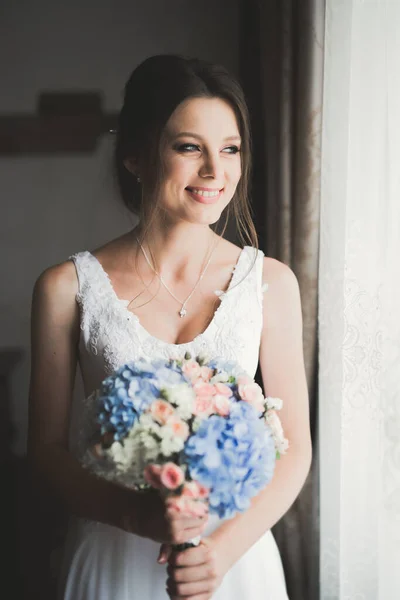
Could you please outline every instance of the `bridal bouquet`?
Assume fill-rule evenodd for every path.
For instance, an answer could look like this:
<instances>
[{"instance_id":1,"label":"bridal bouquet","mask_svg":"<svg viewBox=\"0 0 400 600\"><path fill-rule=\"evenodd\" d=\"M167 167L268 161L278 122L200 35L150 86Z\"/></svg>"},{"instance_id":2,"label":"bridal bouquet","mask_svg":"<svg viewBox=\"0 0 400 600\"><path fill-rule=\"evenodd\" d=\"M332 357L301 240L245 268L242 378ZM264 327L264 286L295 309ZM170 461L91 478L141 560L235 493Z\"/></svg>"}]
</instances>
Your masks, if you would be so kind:
<instances>
[{"instance_id":1,"label":"bridal bouquet","mask_svg":"<svg viewBox=\"0 0 400 600\"><path fill-rule=\"evenodd\" d=\"M228 518L249 507L251 499L271 480L276 460L288 447L277 412L283 402L277 398L264 398L261 388L235 363L216 359L208 362L202 357L193 358L188 353L181 361L176 359L151 361L140 360L124 365L103 381L100 388L89 399L95 414L96 430L87 445L83 460L84 464L99 475L139 489L155 488L165 495L173 495L177 510L189 510L194 514L202 514L207 501L210 511L222 518Z\"/></svg>"}]
</instances>

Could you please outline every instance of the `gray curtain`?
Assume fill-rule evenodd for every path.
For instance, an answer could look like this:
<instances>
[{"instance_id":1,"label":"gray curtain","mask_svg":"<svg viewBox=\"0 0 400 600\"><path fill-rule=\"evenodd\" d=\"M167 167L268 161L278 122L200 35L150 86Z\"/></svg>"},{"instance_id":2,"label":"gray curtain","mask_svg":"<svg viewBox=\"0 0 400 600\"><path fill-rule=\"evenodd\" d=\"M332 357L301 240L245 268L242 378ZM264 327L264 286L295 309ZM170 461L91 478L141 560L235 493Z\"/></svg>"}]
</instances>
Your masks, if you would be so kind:
<instances>
[{"instance_id":1,"label":"gray curtain","mask_svg":"<svg viewBox=\"0 0 400 600\"><path fill-rule=\"evenodd\" d=\"M261 247L267 255L277 258L290 266L298 278L302 300L304 331L304 352L310 400L310 414L313 442L313 465L309 476L299 496L292 507L273 529L283 560L290 600L318 600L319 591L318 448L317 413L317 312L321 126L321 114L323 83L324 0L248 0L242 3L241 74L251 113L254 144L253 200L255 217Z\"/></svg>"}]
</instances>

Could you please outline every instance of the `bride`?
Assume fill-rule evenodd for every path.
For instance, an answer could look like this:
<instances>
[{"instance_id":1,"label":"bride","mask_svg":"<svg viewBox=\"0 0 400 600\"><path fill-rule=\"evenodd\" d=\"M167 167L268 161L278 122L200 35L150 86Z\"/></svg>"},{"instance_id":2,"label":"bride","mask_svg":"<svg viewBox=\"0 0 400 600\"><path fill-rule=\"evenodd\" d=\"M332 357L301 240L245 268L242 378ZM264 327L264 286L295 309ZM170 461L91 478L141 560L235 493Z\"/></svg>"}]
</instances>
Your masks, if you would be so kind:
<instances>
[{"instance_id":1,"label":"bride","mask_svg":"<svg viewBox=\"0 0 400 600\"><path fill-rule=\"evenodd\" d=\"M59 580L59 598L70 600L154 600L186 598L192 600L283 600L288 599L280 556L270 530L294 502L306 478L311 459L308 402L303 360L301 308L297 280L289 268L259 251L248 198L251 159L248 112L241 87L224 68L199 60L173 56L154 56L139 64L128 81L116 131L115 168L122 200L140 218L137 228L92 251L83 250L41 274L34 287L32 307L32 353L28 453L35 474L71 514ZM290 445L287 454L278 461L272 481L254 500L248 511L226 521L177 513L154 493L146 496L94 477L79 465L79 444L82 421L71 426L72 392L76 368L79 363L87 397L106 376L124 363L142 356L149 358L180 356L188 352L235 359L253 378L259 361L266 395L283 398L281 420ZM243 248L223 239L228 216L234 220ZM199 534L203 537L199 547L172 553L170 544L185 542ZM84 419L82 405L75 408Z\"/></svg>"}]
</instances>

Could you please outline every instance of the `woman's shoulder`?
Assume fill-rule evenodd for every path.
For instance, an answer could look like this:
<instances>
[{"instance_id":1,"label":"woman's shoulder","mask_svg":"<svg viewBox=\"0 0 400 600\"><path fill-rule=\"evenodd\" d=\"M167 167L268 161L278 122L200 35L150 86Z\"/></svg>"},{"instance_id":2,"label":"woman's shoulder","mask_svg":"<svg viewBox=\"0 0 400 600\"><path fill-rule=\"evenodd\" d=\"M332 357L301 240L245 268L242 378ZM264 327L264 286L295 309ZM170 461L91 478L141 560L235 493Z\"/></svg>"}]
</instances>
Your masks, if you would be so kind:
<instances>
[{"instance_id":1,"label":"woman's shoulder","mask_svg":"<svg viewBox=\"0 0 400 600\"><path fill-rule=\"evenodd\" d=\"M271 283L278 284L285 286L292 286L297 283L297 279L292 269L288 265L283 262L276 259L268 256L264 256L263 261L263 281L270 284Z\"/></svg>"},{"instance_id":2,"label":"woman's shoulder","mask_svg":"<svg viewBox=\"0 0 400 600\"><path fill-rule=\"evenodd\" d=\"M264 311L266 318L266 323L278 321L277 315L284 320L288 314L300 313L301 302L299 284L296 276L292 269L285 263L274 258L265 256L263 266L263 276L262 278L264 289L269 291L265 298L264 307Z\"/></svg>"},{"instance_id":3,"label":"woman's shoulder","mask_svg":"<svg viewBox=\"0 0 400 600\"><path fill-rule=\"evenodd\" d=\"M132 232L130 231L108 241L86 252L95 257L103 266L107 270L112 270L114 264L119 264L126 256L126 255L131 253L132 245Z\"/></svg>"},{"instance_id":4,"label":"woman's shoulder","mask_svg":"<svg viewBox=\"0 0 400 600\"><path fill-rule=\"evenodd\" d=\"M34 284L32 296L32 314L46 314L55 323L64 323L66 317L72 319L76 317L76 303L75 301L79 286L75 268L72 261L68 260L61 263L53 265L47 268L39 275Z\"/></svg>"}]
</instances>

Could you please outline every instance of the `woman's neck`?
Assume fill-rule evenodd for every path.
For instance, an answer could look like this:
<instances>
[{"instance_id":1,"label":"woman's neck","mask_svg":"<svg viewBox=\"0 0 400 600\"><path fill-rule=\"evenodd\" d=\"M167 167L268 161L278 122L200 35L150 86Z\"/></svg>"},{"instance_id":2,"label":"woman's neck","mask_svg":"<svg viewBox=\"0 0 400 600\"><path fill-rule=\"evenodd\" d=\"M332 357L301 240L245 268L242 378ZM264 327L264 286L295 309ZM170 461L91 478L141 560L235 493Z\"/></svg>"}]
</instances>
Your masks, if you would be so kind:
<instances>
[{"instance_id":1,"label":"woman's neck","mask_svg":"<svg viewBox=\"0 0 400 600\"><path fill-rule=\"evenodd\" d=\"M172 226L161 226L154 225L144 230L139 227L132 232L141 244L151 263L157 271L171 280L176 279L192 278L193 274L198 275L215 248L220 239L211 229L208 225L201 225L186 223ZM141 252L140 245L137 251Z\"/></svg>"}]
</instances>

